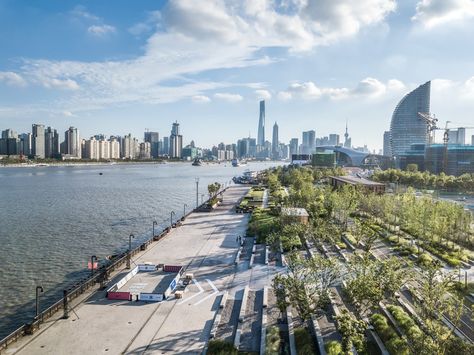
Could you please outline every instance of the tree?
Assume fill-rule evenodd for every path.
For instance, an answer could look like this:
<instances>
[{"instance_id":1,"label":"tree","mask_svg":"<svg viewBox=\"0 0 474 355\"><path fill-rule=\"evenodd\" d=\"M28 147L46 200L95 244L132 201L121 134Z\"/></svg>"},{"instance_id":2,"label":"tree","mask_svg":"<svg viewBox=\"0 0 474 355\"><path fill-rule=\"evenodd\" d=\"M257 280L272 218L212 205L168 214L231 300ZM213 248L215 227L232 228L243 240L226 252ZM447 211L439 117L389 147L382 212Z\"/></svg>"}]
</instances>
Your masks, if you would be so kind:
<instances>
[{"instance_id":1,"label":"tree","mask_svg":"<svg viewBox=\"0 0 474 355\"><path fill-rule=\"evenodd\" d=\"M419 315L424 322L425 332L413 342L413 351L419 354L445 354L448 347L452 346L455 338L454 333L454 329L448 329L443 323L443 317L446 317L455 327L459 326L463 310L463 299L454 292L456 274L452 273L444 273L441 269L439 263L435 262L422 268L421 274L418 279L420 284L416 292L419 297L415 297L415 306Z\"/></svg>"},{"instance_id":2,"label":"tree","mask_svg":"<svg viewBox=\"0 0 474 355\"><path fill-rule=\"evenodd\" d=\"M306 285L309 290L309 295L315 302L315 308L323 308L330 303L330 288L335 286L337 282L342 276L342 271L340 263L336 258L326 258L318 254L308 260L306 264L308 271L308 282Z\"/></svg>"},{"instance_id":3,"label":"tree","mask_svg":"<svg viewBox=\"0 0 474 355\"><path fill-rule=\"evenodd\" d=\"M346 286L346 290L351 298L357 302L357 307L361 314L365 314L368 310L378 307L379 302L386 298L393 298L396 291L398 291L405 282L410 278L410 274L404 268L399 259L392 258L382 261L370 258L370 253L366 252L362 255L353 257L348 264L348 280Z\"/></svg>"},{"instance_id":4,"label":"tree","mask_svg":"<svg viewBox=\"0 0 474 355\"><path fill-rule=\"evenodd\" d=\"M210 202L211 205L215 204L217 201L216 196L221 187L221 184L217 182L213 183L208 185L208 190Z\"/></svg>"}]
</instances>

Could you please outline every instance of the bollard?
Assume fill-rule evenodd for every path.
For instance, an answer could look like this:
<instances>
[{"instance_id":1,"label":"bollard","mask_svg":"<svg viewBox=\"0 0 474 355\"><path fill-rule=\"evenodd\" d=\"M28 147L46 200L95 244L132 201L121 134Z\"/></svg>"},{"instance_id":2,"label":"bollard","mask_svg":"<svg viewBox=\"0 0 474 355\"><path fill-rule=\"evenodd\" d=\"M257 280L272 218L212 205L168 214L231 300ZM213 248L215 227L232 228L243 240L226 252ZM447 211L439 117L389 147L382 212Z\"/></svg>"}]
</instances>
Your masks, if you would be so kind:
<instances>
[{"instance_id":1,"label":"bollard","mask_svg":"<svg viewBox=\"0 0 474 355\"><path fill-rule=\"evenodd\" d=\"M68 294L66 289L64 290L63 291L63 304L64 312L63 317L64 319L68 319L69 315L67 314L69 313L68 306Z\"/></svg>"}]
</instances>

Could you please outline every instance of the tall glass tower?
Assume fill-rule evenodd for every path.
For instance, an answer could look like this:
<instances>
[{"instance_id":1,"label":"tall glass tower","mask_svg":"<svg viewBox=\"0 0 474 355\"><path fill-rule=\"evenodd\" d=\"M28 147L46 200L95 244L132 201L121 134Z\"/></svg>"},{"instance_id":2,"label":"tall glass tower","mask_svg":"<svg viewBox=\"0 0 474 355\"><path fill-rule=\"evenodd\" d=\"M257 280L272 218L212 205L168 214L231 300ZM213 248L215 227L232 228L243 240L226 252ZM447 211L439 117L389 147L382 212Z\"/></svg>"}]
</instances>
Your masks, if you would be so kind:
<instances>
[{"instance_id":1,"label":"tall glass tower","mask_svg":"<svg viewBox=\"0 0 474 355\"><path fill-rule=\"evenodd\" d=\"M257 141L257 145L264 146L265 142L265 101L263 100L261 101L260 102L260 110L259 121L258 130Z\"/></svg>"},{"instance_id":2,"label":"tall glass tower","mask_svg":"<svg viewBox=\"0 0 474 355\"><path fill-rule=\"evenodd\" d=\"M428 126L426 122L420 117L418 113L430 113L430 80L411 92L406 95L398 104L395 109L392 116L390 131L390 138L391 154L394 156L399 156L404 154L410 150L410 146L416 143L427 144L429 141Z\"/></svg>"}]
</instances>

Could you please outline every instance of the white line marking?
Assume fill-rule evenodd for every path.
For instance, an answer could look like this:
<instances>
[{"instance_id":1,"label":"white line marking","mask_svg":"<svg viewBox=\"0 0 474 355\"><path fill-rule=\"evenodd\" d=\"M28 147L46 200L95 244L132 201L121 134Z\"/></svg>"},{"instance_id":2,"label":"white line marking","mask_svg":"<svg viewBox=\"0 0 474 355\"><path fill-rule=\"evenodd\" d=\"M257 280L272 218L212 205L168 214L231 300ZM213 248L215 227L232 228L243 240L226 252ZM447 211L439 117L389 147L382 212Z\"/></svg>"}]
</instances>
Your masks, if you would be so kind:
<instances>
[{"instance_id":1,"label":"white line marking","mask_svg":"<svg viewBox=\"0 0 474 355\"><path fill-rule=\"evenodd\" d=\"M183 299L180 303L179 301L178 305L188 302L191 299L199 295L204 292L204 290L200 285L195 279L193 279L193 283L198 287L199 291L199 292L193 295L186 299Z\"/></svg>"},{"instance_id":2,"label":"white line marking","mask_svg":"<svg viewBox=\"0 0 474 355\"><path fill-rule=\"evenodd\" d=\"M196 303L194 305L196 306L205 301L209 298L219 293L220 292L216 291L214 292L211 294L210 294Z\"/></svg>"},{"instance_id":3,"label":"white line marking","mask_svg":"<svg viewBox=\"0 0 474 355\"><path fill-rule=\"evenodd\" d=\"M206 280L214 291L217 292L218 292L218 290L216 286L208 279L206 279Z\"/></svg>"},{"instance_id":4,"label":"white line marking","mask_svg":"<svg viewBox=\"0 0 474 355\"><path fill-rule=\"evenodd\" d=\"M206 279L206 280L211 287L211 288L215 291L204 298L194 304L195 306L200 304L201 303L205 301L209 298L219 293L219 291L215 285L208 279Z\"/></svg>"}]
</instances>

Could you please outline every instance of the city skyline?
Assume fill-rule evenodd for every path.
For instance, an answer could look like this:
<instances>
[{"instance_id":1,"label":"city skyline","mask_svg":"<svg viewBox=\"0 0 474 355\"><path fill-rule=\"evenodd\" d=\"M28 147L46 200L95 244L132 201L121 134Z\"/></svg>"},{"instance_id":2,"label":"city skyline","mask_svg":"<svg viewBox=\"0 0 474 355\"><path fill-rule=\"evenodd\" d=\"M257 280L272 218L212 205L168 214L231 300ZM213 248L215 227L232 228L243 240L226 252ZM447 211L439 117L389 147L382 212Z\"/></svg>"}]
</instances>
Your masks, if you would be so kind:
<instances>
[{"instance_id":1,"label":"city skyline","mask_svg":"<svg viewBox=\"0 0 474 355\"><path fill-rule=\"evenodd\" d=\"M432 81L432 110L443 121L454 121L456 126L469 125L474 104L474 66L469 48L465 46L474 33L472 1L451 1L438 7L439 0L419 1L367 0L360 2L343 1L347 11L341 12L334 3L325 1L253 2L212 1L202 5L182 0L172 0L158 3L136 2L133 7L122 1L114 2L114 12L106 6L89 1L54 1L32 5L0 1L0 27L9 37L0 38L0 120L4 126L26 131L32 122L40 122L63 131L69 126L80 127L86 137L114 126L118 132L129 132L138 137L145 127L152 131L165 132L169 122L177 120L183 124L183 136L198 132L194 138L204 147L214 143L212 135L203 125L221 127L222 141L230 141L246 136L258 137L255 126L259 100L266 100L266 122L278 121L280 141L288 142L302 131L315 130L319 137L336 132L342 137L347 120L355 146L367 145L378 151L383 145L383 132L389 129L393 108L402 96L428 80ZM363 16L366 5L373 10ZM319 5L323 18L315 9Z\"/></svg>"}]
</instances>

